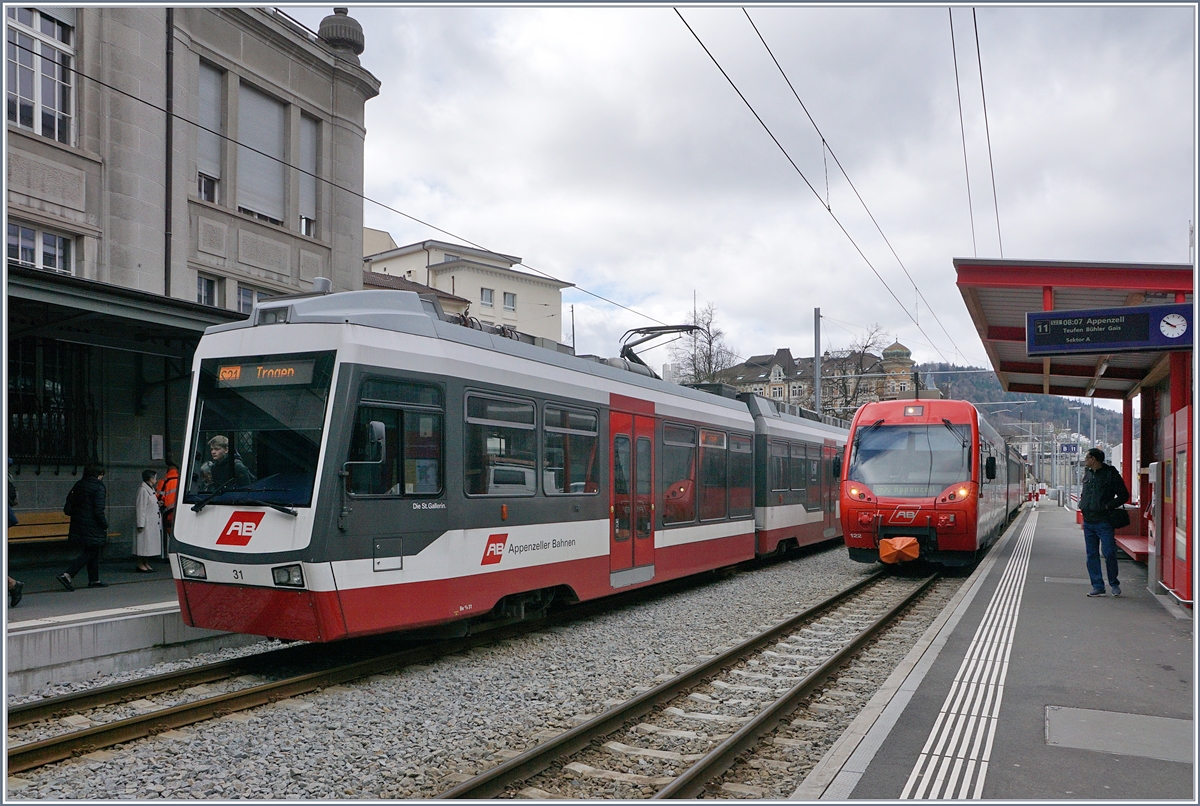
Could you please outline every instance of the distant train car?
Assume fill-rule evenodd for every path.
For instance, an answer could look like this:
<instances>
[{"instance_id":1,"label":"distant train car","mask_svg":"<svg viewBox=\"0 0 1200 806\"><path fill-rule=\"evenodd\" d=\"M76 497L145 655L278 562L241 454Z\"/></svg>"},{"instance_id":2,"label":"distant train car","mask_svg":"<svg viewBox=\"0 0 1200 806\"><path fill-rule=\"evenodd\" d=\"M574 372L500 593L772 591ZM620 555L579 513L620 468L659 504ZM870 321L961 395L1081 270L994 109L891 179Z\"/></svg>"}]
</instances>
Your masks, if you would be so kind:
<instances>
[{"instance_id":1,"label":"distant train car","mask_svg":"<svg viewBox=\"0 0 1200 806\"><path fill-rule=\"evenodd\" d=\"M981 550L994 541L1024 501L1024 465L1019 454L1009 446L973 405L966 401L921 399L869 403L860 408L851 424L841 483L841 515L845 541L850 558L861 562L897 563L920 558L949 566L974 564Z\"/></svg>"},{"instance_id":2,"label":"distant train car","mask_svg":"<svg viewBox=\"0 0 1200 806\"><path fill-rule=\"evenodd\" d=\"M577 356L452 321L432 301L401 291L362 291L275 298L258 303L247 321L209 328L196 350L181 505L170 551L184 621L192 626L319 642L487 617L521 617L559 600L585 600L737 563L779 546L833 536L829 514L837 509L832 458L846 431L778 413L771 401L714 394L661 381L627 361ZM768 460L754 445L761 436L804 447L804 485L763 500L754 482ZM762 538L755 522L760 517L776 533Z\"/></svg>"}]
</instances>

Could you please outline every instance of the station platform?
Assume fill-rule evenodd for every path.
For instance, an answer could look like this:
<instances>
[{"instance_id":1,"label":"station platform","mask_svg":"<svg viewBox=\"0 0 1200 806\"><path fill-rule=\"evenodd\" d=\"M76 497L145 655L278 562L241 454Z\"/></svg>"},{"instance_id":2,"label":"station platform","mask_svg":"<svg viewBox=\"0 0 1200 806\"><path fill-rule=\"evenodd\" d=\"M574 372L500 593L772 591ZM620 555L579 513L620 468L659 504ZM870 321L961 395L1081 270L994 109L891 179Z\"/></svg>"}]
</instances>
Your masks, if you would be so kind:
<instances>
[{"instance_id":1,"label":"station platform","mask_svg":"<svg viewBox=\"0 0 1200 806\"><path fill-rule=\"evenodd\" d=\"M64 570L60 567L21 569L15 576L26 585L18 608L5 608L7 633L5 663L9 695L19 695L55 683L76 682L107 673L117 673L227 647L245 645L262 639L188 627L181 620L174 581L166 561L155 561L153 573L135 572L133 559L101 564L101 578L109 587L88 589L86 569L75 578L76 591L68 592L55 577Z\"/></svg>"},{"instance_id":2,"label":"station platform","mask_svg":"<svg viewBox=\"0 0 1200 806\"><path fill-rule=\"evenodd\" d=\"M1194 800L1194 637L1191 611L1147 588L1147 568L1124 557L1119 561L1121 597L1090 598L1082 534L1073 512L1046 502L1027 506L902 663L792 796L796 800L996 799L1005 800Z\"/></svg>"}]
</instances>

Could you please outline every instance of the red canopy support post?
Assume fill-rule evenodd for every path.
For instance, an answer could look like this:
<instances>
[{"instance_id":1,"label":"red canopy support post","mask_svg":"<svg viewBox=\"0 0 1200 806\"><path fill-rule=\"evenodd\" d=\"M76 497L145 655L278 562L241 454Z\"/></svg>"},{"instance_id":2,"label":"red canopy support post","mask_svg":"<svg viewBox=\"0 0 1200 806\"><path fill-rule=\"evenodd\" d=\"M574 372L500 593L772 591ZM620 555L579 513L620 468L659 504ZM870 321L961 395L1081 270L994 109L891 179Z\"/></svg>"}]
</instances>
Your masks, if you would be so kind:
<instances>
[{"instance_id":1,"label":"red canopy support post","mask_svg":"<svg viewBox=\"0 0 1200 806\"><path fill-rule=\"evenodd\" d=\"M1170 413L1173 414L1187 406L1190 390L1189 375L1191 352L1171 352L1170 357Z\"/></svg>"},{"instance_id":2,"label":"red canopy support post","mask_svg":"<svg viewBox=\"0 0 1200 806\"><path fill-rule=\"evenodd\" d=\"M1133 400L1126 397L1123 401L1122 414L1122 440L1121 444L1122 460L1122 475L1127 489L1134 495L1140 492L1134 485L1135 479L1133 473Z\"/></svg>"}]
</instances>

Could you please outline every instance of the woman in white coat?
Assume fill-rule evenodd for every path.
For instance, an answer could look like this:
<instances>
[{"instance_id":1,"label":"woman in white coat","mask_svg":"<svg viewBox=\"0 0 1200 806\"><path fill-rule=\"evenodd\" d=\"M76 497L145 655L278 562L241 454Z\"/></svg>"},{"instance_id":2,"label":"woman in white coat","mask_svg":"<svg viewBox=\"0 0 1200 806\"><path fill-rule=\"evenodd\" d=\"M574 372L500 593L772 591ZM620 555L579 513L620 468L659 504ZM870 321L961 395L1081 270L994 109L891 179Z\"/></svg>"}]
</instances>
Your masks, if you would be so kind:
<instances>
[{"instance_id":1,"label":"woman in white coat","mask_svg":"<svg viewBox=\"0 0 1200 806\"><path fill-rule=\"evenodd\" d=\"M143 484L139 487L136 508L136 518L137 534L135 548L135 553L138 563L135 570L141 572L150 572L154 570L149 563L150 558L159 556L161 545L161 513L157 496L155 492L156 471L148 469L142 472Z\"/></svg>"}]
</instances>

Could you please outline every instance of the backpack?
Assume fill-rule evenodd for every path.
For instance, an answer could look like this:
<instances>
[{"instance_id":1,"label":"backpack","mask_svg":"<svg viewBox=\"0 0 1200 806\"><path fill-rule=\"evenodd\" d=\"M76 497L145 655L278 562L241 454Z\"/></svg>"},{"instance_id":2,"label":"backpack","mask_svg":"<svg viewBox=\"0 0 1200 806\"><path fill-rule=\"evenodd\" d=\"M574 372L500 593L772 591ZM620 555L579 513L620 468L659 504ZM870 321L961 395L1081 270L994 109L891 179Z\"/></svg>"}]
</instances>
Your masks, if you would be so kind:
<instances>
[{"instance_id":1,"label":"backpack","mask_svg":"<svg viewBox=\"0 0 1200 806\"><path fill-rule=\"evenodd\" d=\"M78 483L72 487L67 496L63 509L63 513L69 517L74 517L76 514L76 494Z\"/></svg>"}]
</instances>

